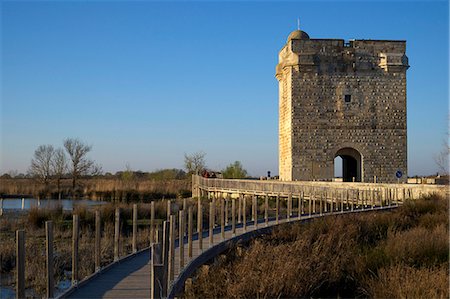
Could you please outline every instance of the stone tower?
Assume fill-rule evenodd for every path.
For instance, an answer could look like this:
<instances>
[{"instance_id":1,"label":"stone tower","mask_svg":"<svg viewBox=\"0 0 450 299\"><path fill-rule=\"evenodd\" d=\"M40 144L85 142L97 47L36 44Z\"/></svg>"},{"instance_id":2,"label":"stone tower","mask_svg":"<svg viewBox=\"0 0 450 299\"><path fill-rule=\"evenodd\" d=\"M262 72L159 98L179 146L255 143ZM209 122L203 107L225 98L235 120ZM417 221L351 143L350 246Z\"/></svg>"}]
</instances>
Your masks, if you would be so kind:
<instances>
[{"instance_id":1,"label":"stone tower","mask_svg":"<svg viewBox=\"0 0 450 299\"><path fill-rule=\"evenodd\" d=\"M373 182L376 175L377 182L397 182L396 174L399 170L403 174L400 181L405 183L407 176L407 134L406 111L406 70L409 68L405 41L379 40L353 40L346 42L342 39L311 39L307 33L297 30L289 35L287 42L279 53L279 63L276 68L276 77L279 82L279 170L280 180L313 180L332 181L334 176L334 162L336 157L342 157L342 175L343 181Z\"/></svg>"}]
</instances>

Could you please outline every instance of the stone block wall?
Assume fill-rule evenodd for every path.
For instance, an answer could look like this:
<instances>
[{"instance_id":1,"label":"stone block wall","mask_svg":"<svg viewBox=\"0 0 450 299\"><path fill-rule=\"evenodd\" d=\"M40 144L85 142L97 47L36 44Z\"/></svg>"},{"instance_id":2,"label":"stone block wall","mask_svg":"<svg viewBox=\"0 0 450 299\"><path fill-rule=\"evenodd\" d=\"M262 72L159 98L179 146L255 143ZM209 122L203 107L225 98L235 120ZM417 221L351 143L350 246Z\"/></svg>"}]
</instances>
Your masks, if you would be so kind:
<instances>
[{"instance_id":1,"label":"stone block wall","mask_svg":"<svg viewBox=\"0 0 450 299\"><path fill-rule=\"evenodd\" d=\"M378 182L397 182L395 174L398 169L404 174L400 182L406 181L407 168L406 87L406 71L408 67L408 60L405 54L406 46L405 41L390 41L356 40L346 44L344 40L330 39L290 39L280 53L276 76L279 81L279 174L281 180L316 180L331 181L334 176L334 160L338 151L344 148L354 148L361 156L361 181L370 182L376 177Z\"/></svg>"}]
</instances>

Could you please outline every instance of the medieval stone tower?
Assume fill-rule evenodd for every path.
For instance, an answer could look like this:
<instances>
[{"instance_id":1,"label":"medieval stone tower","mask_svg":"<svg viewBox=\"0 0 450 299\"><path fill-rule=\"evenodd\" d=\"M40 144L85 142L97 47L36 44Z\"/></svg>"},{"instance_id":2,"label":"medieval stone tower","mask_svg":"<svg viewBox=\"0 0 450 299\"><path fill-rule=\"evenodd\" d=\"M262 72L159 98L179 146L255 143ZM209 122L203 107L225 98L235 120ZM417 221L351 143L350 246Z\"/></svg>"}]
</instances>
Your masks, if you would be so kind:
<instances>
[{"instance_id":1,"label":"medieval stone tower","mask_svg":"<svg viewBox=\"0 0 450 299\"><path fill-rule=\"evenodd\" d=\"M276 68L276 77L279 82L279 170L280 180L314 180L331 181L334 176L334 162L336 157L342 157L342 177L344 181L373 182L375 175L377 182L397 182L396 174L399 170L403 174L400 181L406 181L407 173L406 80L406 70L409 68L405 41L377 40L353 40L346 42L341 39L310 39L307 33L297 30L290 34L286 44L279 53L279 63Z\"/></svg>"}]
</instances>

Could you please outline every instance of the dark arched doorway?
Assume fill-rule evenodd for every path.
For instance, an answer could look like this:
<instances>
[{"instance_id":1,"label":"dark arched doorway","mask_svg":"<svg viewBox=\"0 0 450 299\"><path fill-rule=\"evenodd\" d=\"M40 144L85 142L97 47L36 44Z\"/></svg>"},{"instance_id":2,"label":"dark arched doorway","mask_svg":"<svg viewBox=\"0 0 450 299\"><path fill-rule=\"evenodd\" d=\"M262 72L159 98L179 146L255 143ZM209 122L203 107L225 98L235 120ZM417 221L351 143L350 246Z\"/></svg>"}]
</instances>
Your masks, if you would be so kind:
<instances>
[{"instance_id":1,"label":"dark arched doorway","mask_svg":"<svg viewBox=\"0 0 450 299\"><path fill-rule=\"evenodd\" d=\"M336 162L336 157L340 157L342 160L342 173L336 175L342 177L343 182L351 182L355 181L357 182L361 182L362 174L362 161L361 154L356 150L352 148L343 148L336 152L335 157L335 164Z\"/></svg>"}]
</instances>

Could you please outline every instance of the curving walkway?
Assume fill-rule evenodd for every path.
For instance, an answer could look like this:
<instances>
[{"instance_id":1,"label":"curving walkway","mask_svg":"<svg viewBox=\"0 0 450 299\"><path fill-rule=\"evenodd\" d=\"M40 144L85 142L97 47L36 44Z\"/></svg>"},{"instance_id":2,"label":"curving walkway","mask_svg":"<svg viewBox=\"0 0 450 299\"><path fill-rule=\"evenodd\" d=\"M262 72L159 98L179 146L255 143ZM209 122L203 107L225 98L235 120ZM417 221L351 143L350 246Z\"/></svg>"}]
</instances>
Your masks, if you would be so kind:
<instances>
[{"instance_id":1,"label":"curving walkway","mask_svg":"<svg viewBox=\"0 0 450 299\"><path fill-rule=\"evenodd\" d=\"M183 291L185 280L194 274L197 268L219 254L233 246L238 242L244 242L263 234L269 233L276 225L290 222L305 221L315 218L331 215L390 209L397 206L369 207L365 209L360 207L352 210L336 211L321 214L303 215L299 218L295 213L288 219L284 218L277 221L273 218L268 219L267 225L264 219L259 219L257 225L252 221L248 221L245 230L242 223L236 225L236 234L232 235L231 225L226 226L223 235L220 226L214 229L213 238L214 244L209 247L209 231L203 231L203 250L200 250L200 244L197 233L193 235L192 250L192 257L188 257L187 238L184 239L184 268L180 264L180 250L177 239L175 243L174 262L174 279L169 291L168 297L172 298ZM125 258L89 278L64 294L59 298L151 298L150 279L151 281L150 249L146 248L138 253Z\"/></svg>"},{"instance_id":2,"label":"curving walkway","mask_svg":"<svg viewBox=\"0 0 450 299\"><path fill-rule=\"evenodd\" d=\"M62 296L62 298L150 298L150 249L147 248L112 265L82 282L76 287L70 290L68 294Z\"/></svg>"}]
</instances>

